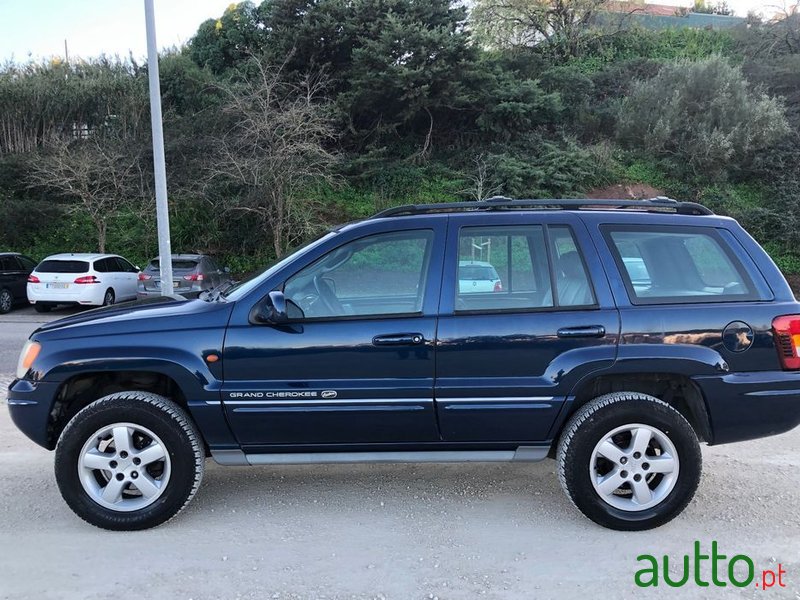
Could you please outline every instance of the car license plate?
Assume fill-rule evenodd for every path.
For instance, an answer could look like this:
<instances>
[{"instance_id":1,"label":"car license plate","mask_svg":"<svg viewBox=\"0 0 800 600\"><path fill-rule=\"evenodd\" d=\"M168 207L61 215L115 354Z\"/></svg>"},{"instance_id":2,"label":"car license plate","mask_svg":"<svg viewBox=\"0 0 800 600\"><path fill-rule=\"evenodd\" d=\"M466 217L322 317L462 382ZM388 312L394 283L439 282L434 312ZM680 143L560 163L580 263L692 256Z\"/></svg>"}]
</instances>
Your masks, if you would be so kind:
<instances>
[{"instance_id":1,"label":"car license plate","mask_svg":"<svg viewBox=\"0 0 800 600\"><path fill-rule=\"evenodd\" d=\"M66 289L69 287L69 283L47 283L46 286L47 289Z\"/></svg>"}]
</instances>

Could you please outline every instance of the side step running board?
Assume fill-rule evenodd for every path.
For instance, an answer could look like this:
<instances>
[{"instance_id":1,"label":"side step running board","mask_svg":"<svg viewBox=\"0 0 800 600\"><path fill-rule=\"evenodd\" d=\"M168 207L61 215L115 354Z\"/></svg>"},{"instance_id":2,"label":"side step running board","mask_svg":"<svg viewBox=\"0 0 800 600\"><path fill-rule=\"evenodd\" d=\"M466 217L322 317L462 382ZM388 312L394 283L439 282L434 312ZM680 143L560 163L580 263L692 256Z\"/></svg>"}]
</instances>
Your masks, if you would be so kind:
<instances>
[{"instance_id":1,"label":"side step running board","mask_svg":"<svg viewBox=\"0 0 800 600\"><path fill-rule=\"evenodd\" d=\"M294 453L270 453L246 454L240 450L211 450L212 457L218 464L232 466L291 464L339 464L362 463L443 463L466 462L534 462L546 458L550 447L534 446L522 446L514 450L492 451L460 451L338 452Z\"/></svg>"}]
</instances>

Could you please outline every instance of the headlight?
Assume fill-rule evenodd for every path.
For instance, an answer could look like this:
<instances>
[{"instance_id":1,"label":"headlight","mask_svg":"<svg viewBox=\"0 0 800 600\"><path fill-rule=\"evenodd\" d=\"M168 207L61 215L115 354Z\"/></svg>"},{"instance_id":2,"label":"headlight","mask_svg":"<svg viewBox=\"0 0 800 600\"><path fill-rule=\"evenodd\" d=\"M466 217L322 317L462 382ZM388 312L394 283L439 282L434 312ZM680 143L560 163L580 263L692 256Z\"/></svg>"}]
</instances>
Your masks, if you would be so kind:
<instances>
[{"instance_id":1,"label":"headlight","mask_svg":"<svg viewBox=\"0 0 800 600\"><path fill-rule=\"evenodd\" d=\"M31 367L40 352L41 346L38 342L28 340L22 349L17 366L16 376L19 380L23 378Z\"/></svg>"}]
</instances>

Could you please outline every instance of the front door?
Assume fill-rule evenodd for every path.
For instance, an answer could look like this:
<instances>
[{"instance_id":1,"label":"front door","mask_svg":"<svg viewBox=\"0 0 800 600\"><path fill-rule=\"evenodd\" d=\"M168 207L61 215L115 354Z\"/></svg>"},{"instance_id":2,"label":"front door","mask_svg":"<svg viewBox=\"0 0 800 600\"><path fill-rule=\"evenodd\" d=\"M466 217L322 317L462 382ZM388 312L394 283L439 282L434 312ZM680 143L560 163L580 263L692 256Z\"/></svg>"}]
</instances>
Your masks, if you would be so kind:
<instances>
[{"instance_id":1,"label":"front door","mask_svg":"<svg viewBox=\"0 0 800 600\"><path fill-rule=\"evenodd\" d=\"M495 442L518 443L545 441L575 382L586 373L610 366L615 358L619 327L618 313L603 277L589 277L589 273L603 273L595 254L582 251L591 242L581 221L569 213L531 215L493 215L489 225L473 226L475 219L469 215L455 215L450 218L450 242L445 266L442 305L438 331L436 405L444 442Z\"/></svg>"},{"instance_id":2,"label":"front door","mask_svg":"<svg viewBox=\"0 0 800 600\"><path fill-rule=\"evenodd\" d=\"M433 402L434 358L437 307L446 229L443 219L416 229L374 233L353 239L344 238L321 256L304 265L289 265L274 287L284 292L291 322L279 325L236 320L234 316L227 332L223 359L225 376L222 398L230 423L241 445L252 451L275 449L287 444L345 450L364 444L386 449L393 444L439 441Z\"/></svg>"}]
</instances>

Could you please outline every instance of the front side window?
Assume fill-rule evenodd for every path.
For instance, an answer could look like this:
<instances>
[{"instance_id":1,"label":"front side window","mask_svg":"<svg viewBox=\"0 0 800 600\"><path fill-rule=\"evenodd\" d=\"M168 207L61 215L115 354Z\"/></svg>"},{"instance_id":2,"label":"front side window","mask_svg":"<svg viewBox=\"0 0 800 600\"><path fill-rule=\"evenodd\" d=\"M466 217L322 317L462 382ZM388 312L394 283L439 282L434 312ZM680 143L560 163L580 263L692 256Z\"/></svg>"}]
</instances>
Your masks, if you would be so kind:
<instances>
[{"instance_id":1,"label":"front side window","mask_svg":"<svg viewBox=\"0 0 800 600\"><path fill-rule=\"evenodd\" d=\"M752 282L739 261L731 251L724 239L712 228L654 227L632 226L628 227L607 227L605 232L632 301L638 304L708 302L746 300L757 298Z\"/></svg>"},{"instance_id":2,"label":"front side window","mask_svg":"<svg viewBox=\"0 0 800 600\"><path fill-rule=\"evenodd\" d=\"M416 230L375 235L352 241L330 252L287 280L283 291L289 305L291 315L309 319L320 318L413 314L422 311L425 286L434 236L432 230Z\"/></svg>"}]
</instances>

